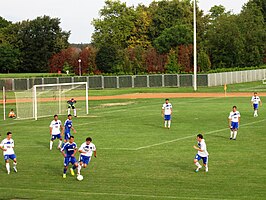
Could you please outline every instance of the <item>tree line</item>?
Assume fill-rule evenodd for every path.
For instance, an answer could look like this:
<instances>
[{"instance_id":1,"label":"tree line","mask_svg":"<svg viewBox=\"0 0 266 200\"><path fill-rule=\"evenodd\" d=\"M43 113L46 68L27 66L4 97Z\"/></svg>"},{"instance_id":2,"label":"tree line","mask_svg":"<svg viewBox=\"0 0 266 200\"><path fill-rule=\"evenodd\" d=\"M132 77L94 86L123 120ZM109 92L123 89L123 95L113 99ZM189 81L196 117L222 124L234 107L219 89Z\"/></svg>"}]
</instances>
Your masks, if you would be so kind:
<instances>
[{"instance_id":1,"label":"tree line","mask_svg":"<svg viewBox=\"0 0 266 200\"><path fill-rule=\"evenodd\" d=\"M166 0L154 1L149 5L127 6L127 4L118 0L114 1L106 0L104 6L99 12L99 18L92 21L95 30L92 36L92 42L88 45L69 45L68 40L70 33L63 31L60 27L60 19L44 16L14 24L0 17L0 72L49 72L68 71L78 74L80 66L83 74L100 74L105 73L128 74L157 73L180 73L193 71L193 1L187 0ZM266 0L251 0L242 7L240 14L234 14L225 10L221 4L211 8L207 15L197 7L197 42L198 71L205 72L212 70L224 68L260 66L266 62ZM82 60L79 66L78 59Z\"/></svg>"}]
</instances>

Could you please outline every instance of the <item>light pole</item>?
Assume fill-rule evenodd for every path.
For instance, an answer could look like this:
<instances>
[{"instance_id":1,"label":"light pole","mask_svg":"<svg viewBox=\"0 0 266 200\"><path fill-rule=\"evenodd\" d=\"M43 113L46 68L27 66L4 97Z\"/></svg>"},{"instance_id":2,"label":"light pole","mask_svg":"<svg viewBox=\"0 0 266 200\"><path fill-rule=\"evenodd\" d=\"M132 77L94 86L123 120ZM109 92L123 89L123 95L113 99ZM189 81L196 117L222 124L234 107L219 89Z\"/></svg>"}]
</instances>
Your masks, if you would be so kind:
<instances>
[{"instance_id":1,"label":"light pole","mask_svg":"<svg viewBox=\"0 0 266 200\"><path fill-rule=\"evenodd\" d=\"M78 59L79 65L79 76L81 76L81 59Z\"/></svg>"},{"instance_id":2,"label":"light pole","mask_svg":"<svg viewBox=\"0 0 266 200\"><path fill-rule=\"evenodd\" d=\"M197 47L196 32L197 34L196 29L196 0L194 0L193 9L193 17L194 33L194 79L193 83L194 81L193 88L194 86L194 91L197 91Z\"/></svg>"}]
</instances>

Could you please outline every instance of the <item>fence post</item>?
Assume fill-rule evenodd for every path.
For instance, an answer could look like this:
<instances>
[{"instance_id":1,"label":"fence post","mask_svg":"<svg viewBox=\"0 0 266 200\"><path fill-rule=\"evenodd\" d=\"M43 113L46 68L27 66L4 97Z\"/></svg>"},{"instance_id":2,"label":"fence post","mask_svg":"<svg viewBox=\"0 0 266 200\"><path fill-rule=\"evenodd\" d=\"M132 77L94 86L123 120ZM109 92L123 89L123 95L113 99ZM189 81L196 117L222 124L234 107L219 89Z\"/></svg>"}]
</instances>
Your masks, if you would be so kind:
<instances>
[{"instance_id":1,"label":"fence post","mask_svg":"<svg viewBox=\"0 0 266 200\"><path fill-rule=\"evenodd\" d=\"M16 90L15 89L15 81L16 80L12 79L12 91Z\"/></svg>"},{"instance_id":2,"label":"fence post","mask_svg":"<svg viewBox=\"0 0 266 200\"><path fill-rule=\"evenodd\" d=\"M87 84L88 89L89 87L89 76L87 76L86 78Z\"/></svg>"},{"instance_id":3,"label":"fence post","mask_svg":"<svg viewBox=\"0 0 266 200\"><path fill-rule=\"evenodd\" d=\"M104 89L104 76L101 76L102 89Z\"/></svg>"},{"instance_id":4,"label":"fence post","mask_svg":"<svg viewBox=\"0 0 266 200\"><path fill-rule=\"evenodd\" d=\"M164 76L164 74L162 74L162 87L165 87Z\"/></svg>"},{"instance_id":5,"label":"fence post","mask_svg":"<svg viewBox=\"0 0 266 200\"><path fill-rule=\"evenodd\" d=\"M180 75L179 74L175 75L177 76L177 87L180 87Z\"/></svg>"},{"instance_id":6,"label":"fence post","mask_svg":"<svg viewBox=\"0 0 266 200\"><path fill-rule=\"evenodd\" d=\"M120 85L119 84L119 76L116 77L117 83L117 87L118 89Z\"/></svg>"},{"instance_id":7,"label":"fence post","mask_svg":"<svg viewBox=\"0 0 266 200\"><path fill-rule=\"evenodd\" d=\"M136 87L134 86L135 84L135 80L134 82L135 76L136 75L132 75L131 77L132 81L132 88Z\"/></svg>"},{"instance_id":8,"label":"fence post","mask_svg":"<svg viewBox=\"0 0 266 200\"><path fill-rule=\"evenodd\" d=\"M27 89L28 91L30 87L29 86L29 78L27 78Z\"/></svg>"},{"instance_id":9,"label":"fence post","mask_svg":"<svg viewBox=\"0 0 266 200\"><path fill-rule=\"evenodd\" d=\"M149 80L149 75L146 76L147 82L147 87L149 88L150 87Z\"/></svg>"}]
</instances>

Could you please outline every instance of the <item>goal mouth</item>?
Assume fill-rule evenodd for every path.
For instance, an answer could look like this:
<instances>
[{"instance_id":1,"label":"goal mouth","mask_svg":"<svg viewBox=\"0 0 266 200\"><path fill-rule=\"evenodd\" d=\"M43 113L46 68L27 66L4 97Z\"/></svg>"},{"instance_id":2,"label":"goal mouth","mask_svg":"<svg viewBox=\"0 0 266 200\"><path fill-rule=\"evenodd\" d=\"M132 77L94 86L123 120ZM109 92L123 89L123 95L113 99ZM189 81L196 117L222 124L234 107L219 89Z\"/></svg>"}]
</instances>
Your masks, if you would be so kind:
<instances>
[{"instance_id":1,"label":"goal mouth","mask_svg":"<svg viewBox=\"0 0 266 200\"><path fill-rule=\"evenodd\" d=\"M74 115L83 116L88 115L88 82L78 82L74 83L48 84L38 85L34 85L31 89L19 92L15 92L16 104L17 120L26 119L35 119L52 116L56 114L59 115L66 115L70 113ZM68 100L72 99L73 98L77 101L73 105L69 105Z\"/></svg>"}]
</instances>

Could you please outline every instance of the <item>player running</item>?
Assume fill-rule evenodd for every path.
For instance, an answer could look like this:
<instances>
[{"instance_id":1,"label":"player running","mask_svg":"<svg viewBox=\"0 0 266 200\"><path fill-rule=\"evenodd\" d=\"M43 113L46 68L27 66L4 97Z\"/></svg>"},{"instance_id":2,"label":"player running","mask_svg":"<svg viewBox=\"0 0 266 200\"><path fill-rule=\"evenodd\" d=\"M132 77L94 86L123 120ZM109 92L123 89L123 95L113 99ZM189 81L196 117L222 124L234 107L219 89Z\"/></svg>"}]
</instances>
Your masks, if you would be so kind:
<instances>
[{"instance_id":1,"label":"player running","mask_svg":"<svg viewBox=\"0 0 266 200\"><path fill-rule=\"evenodd\" d=\"M203 140L203 136L202 134L198 134L197 136L198 146L193 146L194 149L198 151L197 155L195 156L194 163L197 167L198 168L194 171L197 172L203 167L199 164L199 162L202 158L203 162L204 167L205 165L205 171L208 172L208 157L209 153L207 152L207 148L204 138Z\"/></svg>"},{"instance_id":2,"label":"player running","mask_svg":"<svg viewBox=\"0 0 266 200\"><path fill-rule=\"evenodd\" d=\"M16 156L14 152L14 140L12 138L12 134L11 132L7 132L7 138L2 141L0 147L2 151L3 149L3 153L6 165L7 173L10 174L10 165L9 161L10 159L13 160L13 166L14 172L17 172L17 167L16 169L17 163Z\"/></svg>"},{"instance_id":3,"label":"player running","mask_svg":"<svg viewBox=\"0 0 266 200\"><path fill-rule=\"evenodd\" d=\"M64 125L64 143L66 143L69 139L71 135L71 130L75 131L73 132L76 133L76 131L73 126L72 121L72 115L70 114L69 113L68 118L65 122Z\"/></svg>"},{"instance_id":4,"label":"player running","mask_svg":"<svg viewBox=\"0 0 266 200\"><path fill-rule=\"evenodd\" d=\"M65 143L61 150L61 152L64 157L64 169L63 178L66 178L66 174L68 167L68 166L70 162L73 166L74 167L70 168L71 175L73 176L75 175L74 171L78 165L77 161L75 157L75 155L77 151L77 146L75 142L74 141L74 136L70 136L69 142Z\"/></svg>"},{"instance_id":5,"label":"player running","mask_svg":"<svg viewBox=\"0 0 266 200\"><path fill-rule=\"evenodd\" d=\"M230 113L228 118L229 126L229 127L231 131L230 140L236 140L237 132L239 128L240 120L240 113L241 112L237 111L237 107L235 106L233 106L233 110Z\"/></svg>"},{"instance_id":6,"label":"player running","mask_svg":"<svg viewBox=\"0 0 266 200\"><path fill-rule=\"evenodd\" d=\"M67 101L68 105L68 115L69 115L71 111L71 107L74 111L74 117L77 117L76 108L75 109L76 100L73 98L71 98L71 99Z\"/></svg>"},{"instance_id":7,"label":"player running","mask_svg":"<svg viewBox=\"0 0 266 200\"><path fill-rule=\"evenodd\" d=\"M88 137L87 139L86 137L86 142L83 143L79 149L80 155L79 161L78 170L77 174L79 175L82 167L85 168L86 168L89 163L91 159L92 154L93 152L95 159L96 157L96 148L94 144L92 142L92 138Z\"/></svg>"},{"instance_id":8,"label":"player running","mask_svg":"<svg viewBox=\"0 0 266 200\"><path fill-rule=\"evenodd\" d=\"M262 106L262 102L259 96L257 96L257 92L254 92L254 94L251 99L251 105L253 106L254 110L254 117L258 117L258 111L259 103L261 107Z\"/></svg>"},{"instance_id":9,"label":"player running","mask_svg":"<svg viewBox=\"0 0 266 200\"><path fill-rule=\"evenodd\" d=\"M61 148L62 142L62 136L64 128L63 127L61 122L58 118L58 115L54 115L54 119L50 124L50 133L51 137L50 144L50 150L52 150L53 142L55 139L59 139L58 148L59 149Z\"/></svg>"},{"instance_id":10,"label":"player running","mask_svg":"<svg viewBox=\"0 0 266 200\"><path fill-rule=\"evenodd\" d=\"M170 129L171 123L172 108L172 104L170 102L169 104L169 99L165 99L165 102L162 107L162 115L164 118L164 127L167 128L167 123L168 125L168 129Z\"/></svg>"}]
</instances>

